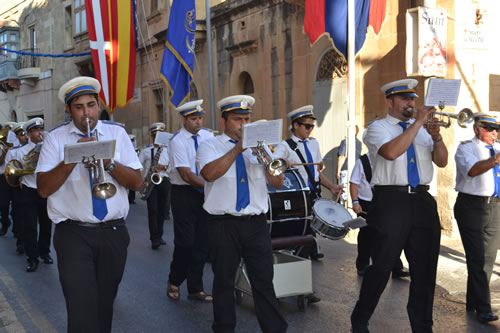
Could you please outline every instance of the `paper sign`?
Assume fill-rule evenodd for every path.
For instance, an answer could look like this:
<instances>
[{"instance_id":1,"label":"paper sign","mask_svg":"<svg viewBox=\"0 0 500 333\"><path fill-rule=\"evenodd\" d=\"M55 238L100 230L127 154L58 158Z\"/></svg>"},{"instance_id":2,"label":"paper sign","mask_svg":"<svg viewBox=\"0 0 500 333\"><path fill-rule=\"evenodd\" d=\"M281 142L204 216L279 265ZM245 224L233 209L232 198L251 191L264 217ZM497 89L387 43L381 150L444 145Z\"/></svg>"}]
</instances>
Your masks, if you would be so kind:
<instances>
[{"instance_id":1,"label":"paper sign","mask_svg":"<svg viewBox=\"0 0 500 333\"><path fill-rule=\"evenodd\" d=\"M158 131L157 130L155 139L154 144L161 146L161 145L168 146L168 145L170 141L173 136L173 134L166 132Z\"/></svg>"},{"instance_id":2,"label":"paper sign","mask_svg":"<svg viewBox=\"0 0 500 333\"><path fill-rule=\"evenodd\" d=\"M95 141L78 143L64 146L64 160L65 164L82 162L85 158L94 157L96 160L101 159L109 159L114 157L115 150L116 140L104 140L102 141Z\"/></svg>"},{"instance_id":3,"label":"paper sign","mask_svg":"<svg viewBox=\"0 0 500 333\"><path fill-rule=\"evenodd\" d=\"M281 143L282 123L282 119L276 119L278 120L266 121L259 121L252 123L243 125L243 140L242 144L243 148L256 147L260 143L268 145L275 145Z\"/></svg>"},{"instance_id":4,"label":"paper sign","mask_svg":"<svg viewBox=\"0 0 500 333\"><path fill-rule=\"evenodd\" d=\"M441 103L445 106L457 106L458 97L461 83L461 80L448 79L444 79L431 78L429 81L424 106L432 106L439 107Z\"/></svg>"}]
</instances>

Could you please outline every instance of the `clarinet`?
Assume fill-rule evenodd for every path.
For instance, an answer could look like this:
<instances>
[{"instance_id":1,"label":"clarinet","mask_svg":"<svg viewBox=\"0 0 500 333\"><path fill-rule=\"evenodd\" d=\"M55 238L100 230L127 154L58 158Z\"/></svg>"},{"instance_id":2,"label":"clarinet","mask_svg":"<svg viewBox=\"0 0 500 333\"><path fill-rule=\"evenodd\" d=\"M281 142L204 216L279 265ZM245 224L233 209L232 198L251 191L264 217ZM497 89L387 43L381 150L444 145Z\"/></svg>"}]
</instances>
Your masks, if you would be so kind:
<instances>
[{"instance_id":1,"label":"clarinet","mask_svg":"<svg viewBox=\"0 0 500 333\"><path fill-rule=\"evenodd\" d=\"M158 150L155 154L152 161L151 160L151 165L145 177L144 182L144 186L140 192L140 198L143 200L147 200L150 195L154 185L158 185L162 182L162 178L159 173L155 172L154 170L158 163L161 154L164 147L165 146L161 145Z\"/></svg>"}]
</instances>

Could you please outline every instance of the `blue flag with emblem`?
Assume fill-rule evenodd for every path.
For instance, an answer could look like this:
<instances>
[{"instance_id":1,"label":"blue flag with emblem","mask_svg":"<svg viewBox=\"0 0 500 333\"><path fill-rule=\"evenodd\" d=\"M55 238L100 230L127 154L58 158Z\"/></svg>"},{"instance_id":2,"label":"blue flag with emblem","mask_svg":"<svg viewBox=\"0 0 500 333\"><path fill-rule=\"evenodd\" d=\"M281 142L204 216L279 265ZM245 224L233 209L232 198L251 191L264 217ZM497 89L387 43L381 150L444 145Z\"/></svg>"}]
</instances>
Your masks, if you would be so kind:
<instances>
[{"instance_id":1,"label":"blue flag with emblem","mask_svg":"<svg viewBox=\"0 0 500 333\"><path fill-rule=\"evenodd\" d=\"M167 38L160 72L162 78L166 83L168 90L168 99L171 106L177 107L189 99L190 85L193 75L194 56L196 23L195 0L173 0L167 32Z\"/></svg>"}]
</instances>

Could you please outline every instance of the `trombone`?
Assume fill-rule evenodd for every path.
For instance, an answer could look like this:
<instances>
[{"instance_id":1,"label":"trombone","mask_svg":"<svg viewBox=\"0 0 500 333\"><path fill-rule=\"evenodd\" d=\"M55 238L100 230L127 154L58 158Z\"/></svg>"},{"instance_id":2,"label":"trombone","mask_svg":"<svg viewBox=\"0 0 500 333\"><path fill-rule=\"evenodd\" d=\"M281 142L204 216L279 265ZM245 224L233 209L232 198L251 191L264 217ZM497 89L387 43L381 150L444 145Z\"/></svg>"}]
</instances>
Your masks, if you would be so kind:
<instances>
[{"instance_id":1,"label":"trombone","mask_svg":"<svg viewBox=\"0 0 500 333\"><path fill-rule=\"evenodd\" d=\"M109 182L104 182L104 167L102 159L96 160L94 156L84 158L83 163L90 165L90 171L92 186L92 194L95 198L103 200L107 199L115 195L117 190L115 185ZM87 127L87 133L90 138L92 136L90 126L90 119L86 117ZM98 137L98 133L96 130L96 141L99 141Z\"/></svg>"}]
</instances>

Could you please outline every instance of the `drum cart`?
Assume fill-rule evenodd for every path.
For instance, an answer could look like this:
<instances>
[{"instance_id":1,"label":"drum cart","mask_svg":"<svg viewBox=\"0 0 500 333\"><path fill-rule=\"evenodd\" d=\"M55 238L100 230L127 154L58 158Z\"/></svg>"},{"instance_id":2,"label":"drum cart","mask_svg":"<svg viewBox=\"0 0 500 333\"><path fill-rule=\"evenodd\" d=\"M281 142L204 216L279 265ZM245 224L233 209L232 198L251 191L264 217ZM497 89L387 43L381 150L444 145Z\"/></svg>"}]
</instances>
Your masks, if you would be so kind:
<instances>
[{"instance_id":1,"label":"drum cart","mask_svg":"<svg viewBox=\"0 0 500 333\"><path fill-rule=\"evenodd\" d=\"M273 250L273 264L274 274L273 283L277 299L278 298L297 296L297 306L300 311L304 311L307 305L306 296L313 294L312 285L312 276L311 261L291 254L282 249L292 246L302 246L311 244L314 241L311 235L300 236L276 238L272 240ZM237 271L235 282L235 296L236 304L241 304L242 300L244 294L252 295L251 286L243 259Z\"/></svg>"}]
</instances>

